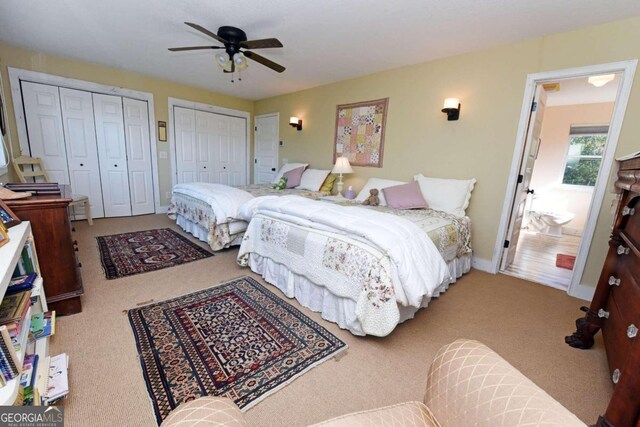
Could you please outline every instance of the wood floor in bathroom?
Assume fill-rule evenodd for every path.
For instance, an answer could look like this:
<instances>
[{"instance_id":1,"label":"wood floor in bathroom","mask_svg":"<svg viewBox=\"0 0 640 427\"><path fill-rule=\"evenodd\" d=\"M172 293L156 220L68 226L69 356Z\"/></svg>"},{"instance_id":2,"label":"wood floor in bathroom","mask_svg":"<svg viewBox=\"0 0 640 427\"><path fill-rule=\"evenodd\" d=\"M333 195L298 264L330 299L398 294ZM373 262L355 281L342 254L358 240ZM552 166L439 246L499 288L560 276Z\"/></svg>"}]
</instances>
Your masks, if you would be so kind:
<instances>
[{"instance_id":1,"label":"wood floor in bathroom","mask_svg":"<svg viewBox=\"0 0 640 427\"><path fill-rule=\"evenodd\" d=\"M556 257L558 253L576 256L581 236L565 235L557 237L534 233L523 230L520 234L514 262L504 273L563 289L567 289L571 279L572 271L567 269L556 267Z\"/></svg>"}]
</instances>

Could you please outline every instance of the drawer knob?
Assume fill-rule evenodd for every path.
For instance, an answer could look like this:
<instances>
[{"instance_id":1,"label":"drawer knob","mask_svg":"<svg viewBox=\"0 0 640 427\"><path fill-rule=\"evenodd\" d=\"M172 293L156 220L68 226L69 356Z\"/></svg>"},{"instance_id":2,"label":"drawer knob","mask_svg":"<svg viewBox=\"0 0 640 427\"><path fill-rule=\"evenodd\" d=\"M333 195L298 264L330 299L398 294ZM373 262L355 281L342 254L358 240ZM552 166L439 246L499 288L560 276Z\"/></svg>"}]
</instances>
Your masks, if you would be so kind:
<instances>
[{"instance_id":1,"label":"drawer knob","mask_svg":"<svg viewBox=\"0 0 640 427\"><path fill-rule=\"evenodd\" d=\"M630 250L629 248L622 245L619 245L617 249L617 254L620 255L624 255L629 254Z\"/></svg>"},{"instance_id":2,"label":"drawer knob","mask_svg":"<svg viewBox=\"0 0 640 427\"><path fill-rule=\"evenodd\" d=\"M616 384L618 383L621 376L621 373L619 369L615 369L612 375L612 380L614 384Z\"/></svg>"},{"instance_id":3,"label":"drawer knob","mask_svg":"<svg viewBox=\"0 0 640 427\"><path fill-rule=\"evenodd\" d=\"M633 324L630 324L627 329L627 334L628 338L634 338L636 337L638 332L638 328Z\"/></svg>"},{"instance_id":4,"label":"drawer knob","mask_svg":"<svg viewBox=\"0 0 640 427\"><path fill-rule=\"evenodd\" d=\"M599 309L598 313L598 317L601 318L609 318L609 312L604 310L605 309Z\"/></svg>"},{"instance_id":5,"label":"drawer knob","mask_svg":"<svg viewBox=\"0 0 640 427\"><path fill-rule=\"evenodd\" d=\"M627 206L625 206L622 210L622 215L624 216L628 215L632 216L635 214L635 210L634 208L630 208Z\"/></svg>"},{"instance_id":6,"label":"drawer knob","mask_svg":"<svg viewBox=\"0 0 640 427\"><path fill-rule=\"evenodd\" d=\"M611 286L615 285L616 286L620 286L621 279L620 281L620 279L613 276L610 276L608 280L608 284Z\"/></svg>"}]
</instances>

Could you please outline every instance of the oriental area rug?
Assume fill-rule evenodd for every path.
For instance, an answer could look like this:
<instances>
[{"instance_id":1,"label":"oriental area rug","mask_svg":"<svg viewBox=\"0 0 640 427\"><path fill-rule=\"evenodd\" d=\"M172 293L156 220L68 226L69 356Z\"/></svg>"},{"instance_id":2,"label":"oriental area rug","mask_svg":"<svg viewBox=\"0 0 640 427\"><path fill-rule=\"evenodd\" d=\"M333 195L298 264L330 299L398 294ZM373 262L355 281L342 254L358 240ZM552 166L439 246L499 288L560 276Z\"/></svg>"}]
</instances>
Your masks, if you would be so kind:
<instances>
[{"instance_id":1,"label":"oriental area rug","mask_svg":"<svg viewBox=\"0 0 640 427\"><path fill-rule=\"evenodd\" d=\"M168 228L165 228L96 237L100 254L101 262L107 279L113 279L163 269L213 256L213 254L176 232Z\"/></svg>"},{"instance_id":2,"label":"oriental area rug","mask_svg":"<svg viewBox=\"0 0 640 427\"><path fill-rule=\"evenodd\" d=\"M158 424L179 404L207 395L229 397L244 411L315 366L346 349L346 344L291 305L278 297L251 277L242 277L217 286L165 301L129 310L128 315L134 334L142 370Z\"/></svg>"}]
</instances>

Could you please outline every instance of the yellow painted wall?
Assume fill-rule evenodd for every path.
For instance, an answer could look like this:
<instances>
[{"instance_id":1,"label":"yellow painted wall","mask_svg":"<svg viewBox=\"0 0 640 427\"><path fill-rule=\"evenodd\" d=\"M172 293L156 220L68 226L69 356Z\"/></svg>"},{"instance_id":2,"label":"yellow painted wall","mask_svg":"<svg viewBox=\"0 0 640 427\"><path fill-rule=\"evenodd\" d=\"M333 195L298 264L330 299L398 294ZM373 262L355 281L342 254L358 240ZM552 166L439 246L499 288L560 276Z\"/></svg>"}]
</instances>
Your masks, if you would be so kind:
<instances>
[{"instance_id":1,"label":"yellow painted wall","mask_svg":"<svg viewBox=\"0 0 640 427\"><path fill-rule=\"evenodd\" d=\"M198 88L158 79L141 74L70 59L54 56L0 43L0 71L2 75L4 92L6 97L5 106L9 114L9 125L15 153L19 153L19 146L8 74L8 67L18 68L124 88L152 93L154 97L155 120L168 122L168 98L172 97L244 111L252 113L253 101L228 96ZM171 191L171 179L170 158L162 159L158 158L158 170L160 189L161 205L168 205L169 201L165 196L166 192ZM169 142L158 142L158 151L165 151L169 154ZM15 179L12 175L8 176L0 176L0 182Z\"/></svg>"},{"instance_id":2,"label":"yellow painted wall","mask_svg":"<svg viewBox=\"0 0 640 427\"><path fill-rule=\"evenodd\" d=\"M285 143L280 152L280 159L287 158L291 161L309 161L313 167L331 168L332 162L336 105L389 97L383 168L358 168L344 183L358 188L371 176L408 180L417 172L436 177L474 178L478 180L467 213L473 220L473 244L476 257L486 260L492 259L511 163L527 74L545 71L640 58L640 18L633 18L571 32L533 39L519 43L437 60L254 102L254 114L280 113L280 137ZM608 248L606 243L613 218L610 207L614 195L607 195L598 219L594 242L589 253L586 270L581 282L595 287ZM640 116L640 78L637 74L616 154L620 155L640 150L640 121L632 118ZM461 118L456 122L448 122L440 110L444 97L459 97L462 103ZM287 124L290 114L303 119L304 128L300 133Z\"/></svg>"}]
</instances>

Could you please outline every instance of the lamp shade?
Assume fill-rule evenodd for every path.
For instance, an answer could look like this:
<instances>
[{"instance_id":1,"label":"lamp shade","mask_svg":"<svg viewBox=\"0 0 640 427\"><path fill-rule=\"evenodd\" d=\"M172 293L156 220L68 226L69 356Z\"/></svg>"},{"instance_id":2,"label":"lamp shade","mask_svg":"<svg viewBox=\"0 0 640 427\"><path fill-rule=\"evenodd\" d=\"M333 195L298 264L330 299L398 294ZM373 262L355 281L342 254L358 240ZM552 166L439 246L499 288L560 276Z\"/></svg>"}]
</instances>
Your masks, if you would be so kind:
<instances>
[{"instance_id":1,"label":"lamp shade","mask_svg":"<svg viewBox=\"0 0 640 427\"><path fill-rule=\"evenodd\" d=\"M294 116L291 116L290 119L289 124L293 126L294 125L298 126L298 118Z\"/></svg>"},{"instance_id":2,"label":"lamp shade","mask_svg":"<svg viewBox=\"0 0 640 427\"><path fill-rule=\"evenodd\" d=\"M219 66L223 69L227 71L231 71L231 62L229 56L226 52L222 53L219 53L215 55L216 61Z\"/></svg>"},{"instance_id":3,"label":"lamp shade","mask_svg":"<svg viewBox=\"0 0 640 427\"><path fill-rule=\"evenodd\" d=\"M340 157L336 159L336 162L333 169L332 168L332 173L337 173L342 174L353 173L353 169L352 169L348 159L347 157Z\"/></svg>"},{"instance_id":4,"label":"lamp shade","mask_svg":"<svg viewBox=\"0 0 640 427\"><path fill-rule=\"evenodd\" d=\"M444 101L443 109L458 109L460 103L458 98L446 98Z\"/></svg>"},{"instance_id":5,"label":"lamp shade","mask_svg":"<svg viewBox=\"0 0 640 427\"><path fill-rule=\"evenodd\" d=\"M236 66L236 70L238 71L242 71L247 68L248 64L246 58L242 52L239 52L234 55L233 59Z\"/></svg>"}]
</instances>

